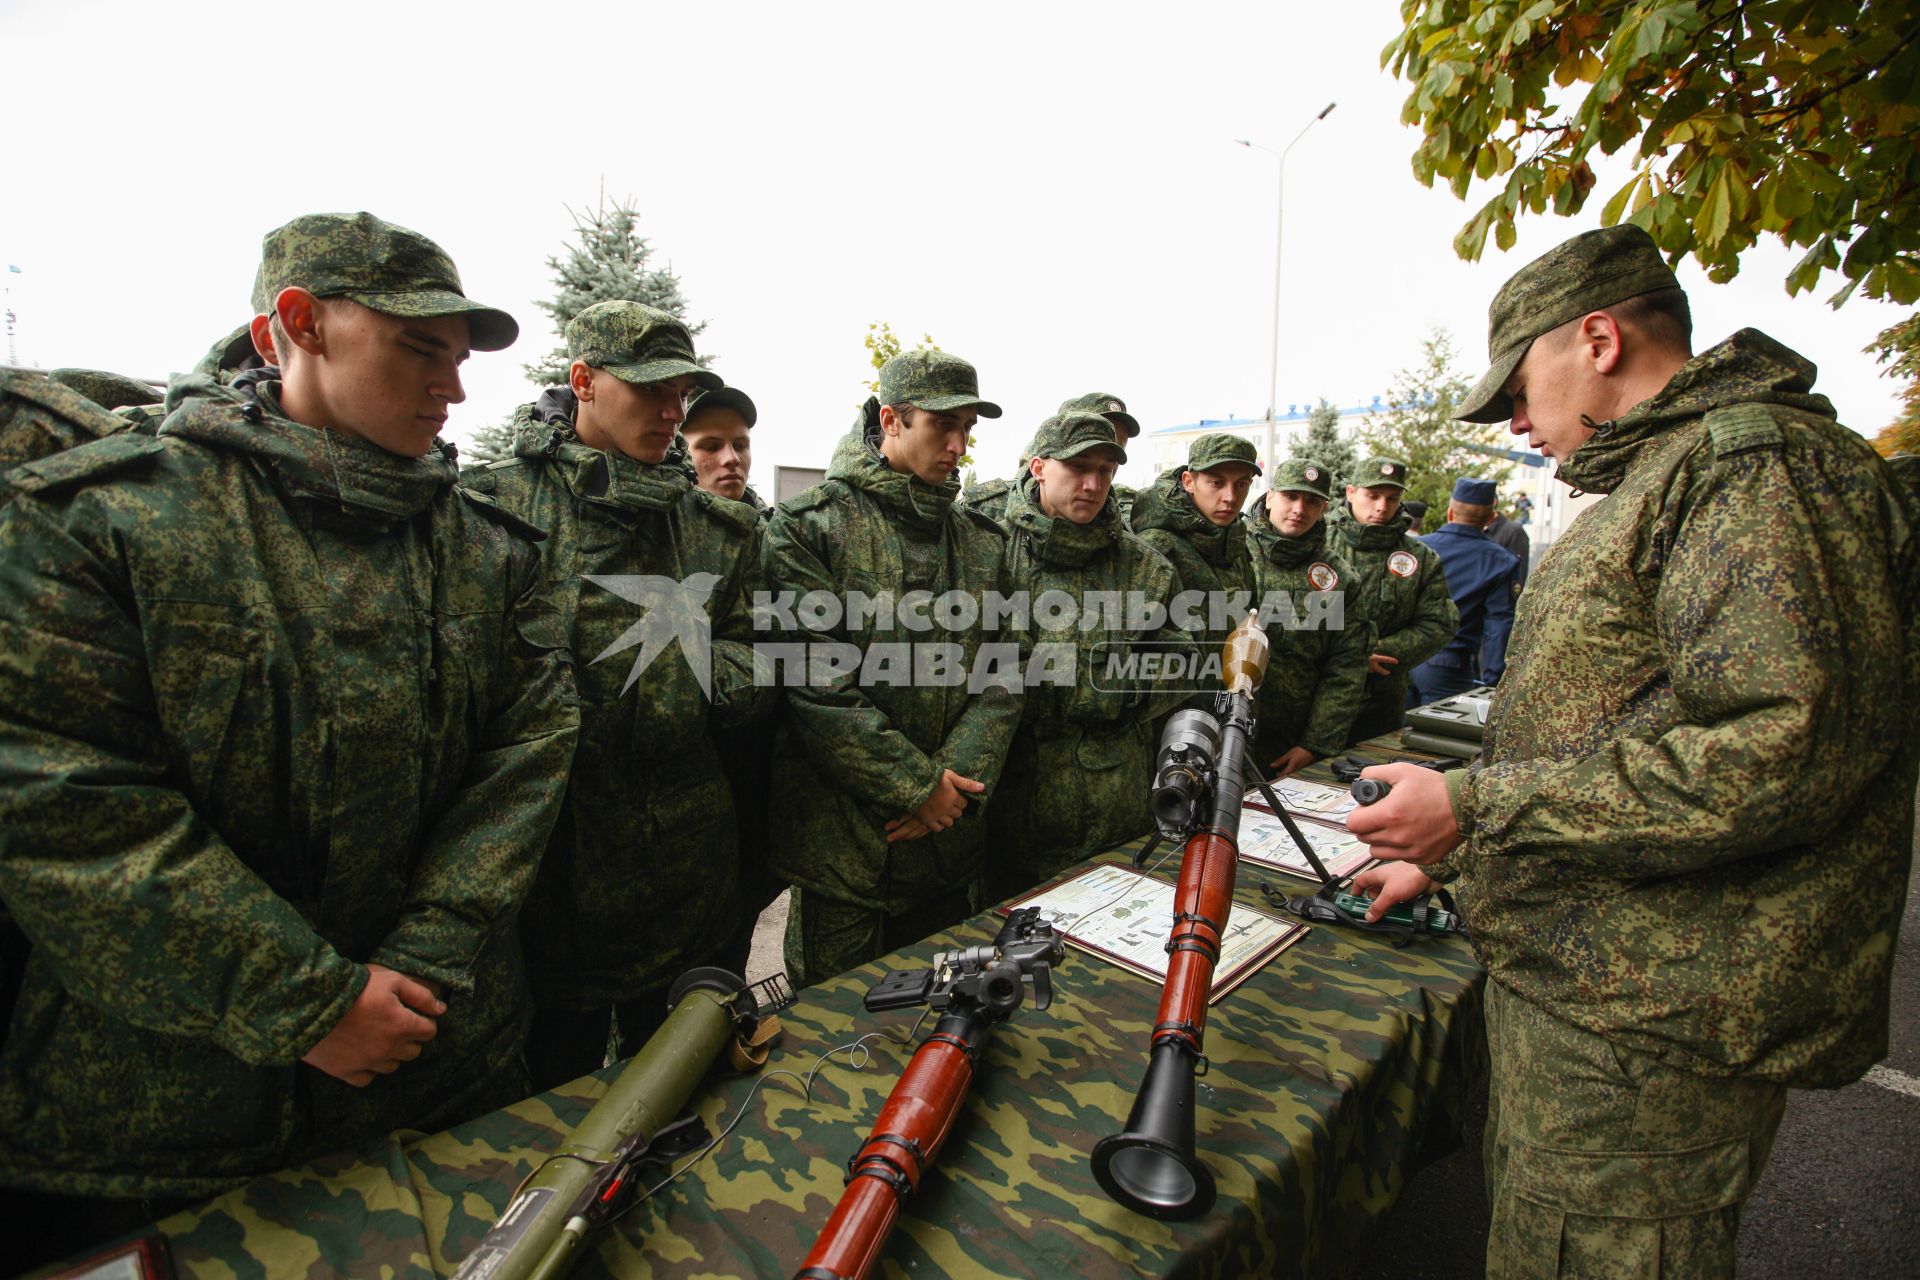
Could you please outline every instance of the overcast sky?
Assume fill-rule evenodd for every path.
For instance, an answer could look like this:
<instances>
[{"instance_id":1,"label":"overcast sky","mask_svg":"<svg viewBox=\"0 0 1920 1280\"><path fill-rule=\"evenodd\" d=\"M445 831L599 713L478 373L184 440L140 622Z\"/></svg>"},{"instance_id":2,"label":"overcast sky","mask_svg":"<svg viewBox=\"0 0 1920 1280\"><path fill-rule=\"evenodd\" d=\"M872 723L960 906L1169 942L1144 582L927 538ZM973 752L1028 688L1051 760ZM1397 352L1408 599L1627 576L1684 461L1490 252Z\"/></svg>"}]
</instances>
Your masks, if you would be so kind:
<instances>
[{"instance_id":1,"label":"overcast sky","mask_svg":"<svg viewBox=\"0 0 1920 1280\"><path fill-rule=\"evenodd\" d=\"M1607 173L1580 219L1526 219L1515 250L1466 265L1449 241L1490 188L1461 201L1410 176L1416 134L1397 121L1406 88L1379 67L1398 4L803 4L242 4L0 0L0 77L8 155L0 234L21 363L105 367L152 378L186 367L242 319L263 232L305 211L366 209L431 235L454 255L470 295L515 313L523 328L515 349L475 356L448 434L458 440L532 396L520 367L555 344L535 301L552 292L545 263L600 191L634 199L660 261L677 271L720 372L759 404L755 480L770 491L773 464L823 465L871 377L861 339L876 319L970 359L1007 416L982 428L975 454L983 475L1006 472L1032 429L1065 397L1096 389L1120 394L1148 428L1264 411L1270 371L1276 160L1233 139L1281 147L1331 99L1340 105L1294 148L1287 167L1279 403L1361 403L1382 392L1434 325L1453 331L1468 377L1483 367L1486 303L1508 274L1567 235L1590 228L1626 172ZM1768 242L1728 287L1683 268L1703 345L1752 323L1813 358L1844 421L1871 435L1893 417L1896 388L1860 349L1900 313L1861 299L1834 313L1817 296L1788 299L1781 280L1796 256Z\"/></svg>"}]
</instances>

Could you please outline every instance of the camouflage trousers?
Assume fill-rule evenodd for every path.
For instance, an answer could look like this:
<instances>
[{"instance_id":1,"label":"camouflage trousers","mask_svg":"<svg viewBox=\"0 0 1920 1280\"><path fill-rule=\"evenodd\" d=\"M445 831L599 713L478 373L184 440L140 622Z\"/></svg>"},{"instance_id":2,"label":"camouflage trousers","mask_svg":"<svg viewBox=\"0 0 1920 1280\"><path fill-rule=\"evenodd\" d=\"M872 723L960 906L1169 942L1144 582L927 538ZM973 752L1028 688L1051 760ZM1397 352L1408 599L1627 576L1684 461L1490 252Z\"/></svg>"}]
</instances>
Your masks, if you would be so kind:
<instances>
[{"instance_id":1,"label":"camouflage trousers","mask_svg":"<svg viewBox=\"0 0 1920 1280\"><path fill-rule=\"evenodd\" d=\"M1671 1068L1550 1015L1491 980L1487 984L1487 1023L1492 1062L1492 1086L1484 1155L1492 1217L1486 1273L1490 1280L1541 1280L1548 1277L1731 1277L1741 1207L1765 1167L1785 1105L1785 1087L1764 1081L1703 1077Z\"/></svg>"},{"instance_id":2,"label":"camouflage trousers","mask_svg":"<svg viewBox=\"0 0 1920 1280\"><path fill-rule=\"evenodd\" d=\"M904 912L890 914L876 906L837 899L794 885L783 943L785 967L795 989L812 986L962 922L979 909L979 886L975 884L955 889Z\"/></svg>"}]
</instances>

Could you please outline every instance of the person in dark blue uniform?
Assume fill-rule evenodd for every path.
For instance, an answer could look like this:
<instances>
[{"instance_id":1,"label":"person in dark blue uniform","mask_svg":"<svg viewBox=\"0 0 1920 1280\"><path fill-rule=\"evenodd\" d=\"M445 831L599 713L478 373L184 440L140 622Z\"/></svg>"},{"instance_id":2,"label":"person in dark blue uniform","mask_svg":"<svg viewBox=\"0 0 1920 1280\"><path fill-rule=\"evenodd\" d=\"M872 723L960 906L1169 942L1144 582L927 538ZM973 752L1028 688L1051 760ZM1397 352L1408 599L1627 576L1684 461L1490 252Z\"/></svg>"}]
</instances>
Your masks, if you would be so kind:
<instances>
[{"instance_id":1,"label":"person in dark blue uniform","mask_svg":"<svg viewBox=\"0 0 1920 1280\"><path fill-rule=\"evenodd\" d=\"M1492 481L1462 477L1456 480L1447 511L1447 524L1420 539L1439 555L1449 590L1459 612L1458 631L1445 648L1412 670L1409 706L1423 706L1482 684L1497 683L1504 668L1506 647L1513 621L1514 583L1521 564L1517 556L1495 543L1485 530L1494 513L1495 486Z\"/></svg>"}]
</instances>

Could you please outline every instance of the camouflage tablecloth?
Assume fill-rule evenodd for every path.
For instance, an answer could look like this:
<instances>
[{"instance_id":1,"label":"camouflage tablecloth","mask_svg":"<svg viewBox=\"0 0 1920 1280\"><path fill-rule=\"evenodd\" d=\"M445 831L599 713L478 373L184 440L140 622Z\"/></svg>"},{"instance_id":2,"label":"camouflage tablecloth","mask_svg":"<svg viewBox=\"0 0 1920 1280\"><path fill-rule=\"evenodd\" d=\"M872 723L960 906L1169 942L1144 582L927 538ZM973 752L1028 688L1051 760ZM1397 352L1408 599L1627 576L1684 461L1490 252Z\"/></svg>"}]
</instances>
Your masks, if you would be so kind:
<instances>
[{"instance_id":1,"label":"camouflage tablecloth","mask_svg":"<svg viewBox=\"0 0 1920 1280\"><path fill-rule=\"evenodd\" d=\"M1394 949L1384 937L1320 926L1212 1009L1205 1041L1211 1068L1198 1082L1198 1149L1219 1182L1219 1204L1195 1223L1161 1223L1125 1211L1098 1191L1087 1155L1095 1141L1122 1128L1144 1067L1160 986L1074 951L1056 978L1056 1002L1044 1013L1027 1007L993 1032L961 1121L893 1235L878 1273L893 1276L1291 1275L1332 1273L1353 1242L1391 1206L1414 1170L1455 1143L1473 1074L1484 1069L1480 967L1459 939ZM626 1216L574 1273L580 1277L791 1276L841 1193L846 1168L915 1046L876 1037L864 1067L836 1051L819 1070L808 1102L797 1083L826 1053L880 1029L904 1037L915 1013L865 1014L861 996L884 969L923 966L937 949L990 939L998 918L988 915L804 993L782 1017L786 1035L760 1078L711 1078L696 1107L715 1133L745 1104L745 1117L713 1153ZM354 1276L419 1280L450 1275L538 1161L590 1107L612 1069L437 1135L407 1134L260 1180L164 1222L182 1277ZM1236 901L1255 906L1263 872L1243 862ZM1159 868L1170 879L1177 871L1177 853Z\"/></svg>"}]
</instances>

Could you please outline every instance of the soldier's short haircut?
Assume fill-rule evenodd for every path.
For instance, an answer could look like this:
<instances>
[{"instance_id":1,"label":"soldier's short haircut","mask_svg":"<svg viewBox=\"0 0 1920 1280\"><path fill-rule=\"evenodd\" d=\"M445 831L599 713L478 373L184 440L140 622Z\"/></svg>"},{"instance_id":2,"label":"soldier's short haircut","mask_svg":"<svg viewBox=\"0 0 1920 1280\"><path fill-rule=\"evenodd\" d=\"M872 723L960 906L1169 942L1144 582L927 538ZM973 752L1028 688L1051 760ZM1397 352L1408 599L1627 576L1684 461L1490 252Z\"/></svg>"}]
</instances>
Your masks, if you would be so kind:
<instances>
[{"instance_id":1,"label":"soldier's short haircut","mask_svg":"<svg viewBox=\"0 0 1920 1280\"><path fill-rule=\"evenodd\" d=\"M1596 310L1611 316L1622 329L1627 329L1659 347L1692 354L1692 328L1690 308L1684 289L1676 287L1642 293ZM1564 345L1577 331L1583 316L1566 322L1546 335L1556 348Z\"/></svg>"},{"instance_id":2,"label":"soldier's short haircut","mask_svg":"<svg viewBox=\"0 0 1920 1280\"><path fill-rule=\"evenodd\" d=\"M902 430L910 429L910 420L909 415L914 406L906 402L888 406L901 425Z\"/></svg>"},{"instance_id":3,"label":"soldier's short haircut","mask_svg":"<svg viewBox=\"0 0 1920 1280\"><path fill-rule=\"evenodd\" d=\"M1640 294L1603 309L1623 327L1633 328L1648 339L1664 347L1677 349L1692 355L1692 326L1689 302L1683 288L1673 287Z\"/></svg>"}]
</instances>

